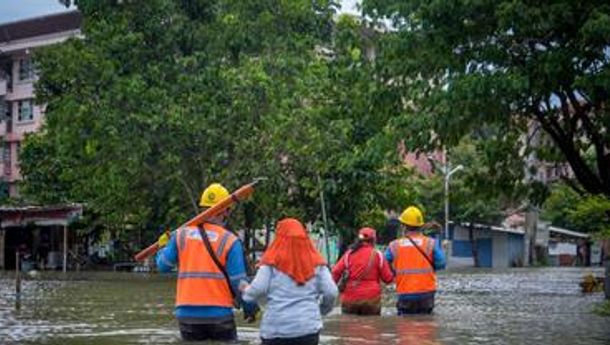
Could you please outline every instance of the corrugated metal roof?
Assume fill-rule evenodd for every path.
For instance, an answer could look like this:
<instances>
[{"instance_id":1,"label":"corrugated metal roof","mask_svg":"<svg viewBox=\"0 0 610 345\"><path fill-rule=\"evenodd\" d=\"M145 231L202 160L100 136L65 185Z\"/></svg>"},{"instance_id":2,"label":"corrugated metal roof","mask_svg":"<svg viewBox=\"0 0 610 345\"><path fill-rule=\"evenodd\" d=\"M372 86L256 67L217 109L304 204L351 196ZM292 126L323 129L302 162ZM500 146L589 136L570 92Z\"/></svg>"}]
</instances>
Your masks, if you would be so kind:
<instances>
[{"instance_id":1,"label":"corrugated metal roof","mask_svg":"<svg viewBox=\"0 0 610 345\"><path fill-rule=\"evenodd\" d=\"M80 217L83 211L83 206L80 204L64 204L60 205L40 206L0 206L0 228L23 227L31 224L35 224L40 226L67 225Z\"/></svg>"},{"instance_id":2,"label":"corrugated metal roof","mask_svg":"<svg viewBox=\"0 0 610 345\"><path fill-rule=\"evenodd\" d=\"M591 236L588 234L574 231L561 228L553 226L549 226L548 228L550 232L553 232L573 237L584 238L588 238Z\"/></svg>"},{"instance_id":3,"label":"corrugated metal roof","mask_svg":"<svg viewBox=\"0 0 610 345\"><path fill-rule=\"evenodd\" d=\"M7 43L13 41L67 31L76 30L80 28L82 23L82 16L80 12L76 11L65 12L27 19L8 23L0 25L0 43Z\"/></svg>"},{"instance_id":4,"label":"corrugated metal roof","mask_svg":"<svg viewBox=\"0 0 610 345\"><path fill-rule=\"evenodd\" d=\"M63 204L44 206L29 205L23 206L0 206L0 212L15 212L34 211L32 212L41 211L55 211L75 209L79 210L83 208L83 204L70 203L72 204Z\"/></svg>"},{"instance_id":5,"label":"corrugated metal roof","mask_svg":"<svg viewBox=\"0 0 610 345\"><path fill-rule=\"evenodd\" d=\"M473 225L475 229L492 231L499 232L511 233L516 234L523 235L525 234L525 230L521 228L508 228L497 226L493 226L475 223ZM469 223L460 223L459 225L462 227L467 228L469 225Z\"/></svg>"}]
</instances>

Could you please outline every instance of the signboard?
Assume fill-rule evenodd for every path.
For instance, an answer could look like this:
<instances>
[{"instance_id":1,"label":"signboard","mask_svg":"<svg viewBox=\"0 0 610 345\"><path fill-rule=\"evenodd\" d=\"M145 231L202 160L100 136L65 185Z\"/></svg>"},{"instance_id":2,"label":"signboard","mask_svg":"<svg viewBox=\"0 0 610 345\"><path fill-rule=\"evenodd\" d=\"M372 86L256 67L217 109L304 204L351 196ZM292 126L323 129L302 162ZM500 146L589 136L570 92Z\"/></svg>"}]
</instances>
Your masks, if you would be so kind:
<instances>
[{"instance_id":1,"label":"signboard","mask_svg":"<svg viewBox=\"0 0 610 345\"><path fill-rule=\"evenodd\" d=\"M590 251L591 259L591 265L599 265L601 264L602 254L602 248L600 243L595 243L591 245L591 253Z\"/></svg>"}]
</instances>

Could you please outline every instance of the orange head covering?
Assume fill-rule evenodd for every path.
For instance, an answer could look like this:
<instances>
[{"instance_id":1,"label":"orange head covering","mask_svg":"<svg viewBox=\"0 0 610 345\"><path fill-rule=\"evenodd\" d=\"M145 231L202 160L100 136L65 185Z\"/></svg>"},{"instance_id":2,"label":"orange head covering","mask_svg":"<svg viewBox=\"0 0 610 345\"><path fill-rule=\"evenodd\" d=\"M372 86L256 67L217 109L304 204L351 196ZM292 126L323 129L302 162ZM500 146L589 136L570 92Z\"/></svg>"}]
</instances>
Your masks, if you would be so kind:
<instances>
[{"instance_id":1,"label":"orange head covering","mask_svg":"<svg viewBox=\"0 0 610 345\"><path fill-rule=\"evenodd\" d=\"M302 285L314 276L316 267L327 264L309 238L306 230L303 225L298 220L291 218L285 218L277 223L276 232L276 237L264 254L261 259L260 264L272 266L291 277L298 285Z\"/></svg>"}]
</instances>

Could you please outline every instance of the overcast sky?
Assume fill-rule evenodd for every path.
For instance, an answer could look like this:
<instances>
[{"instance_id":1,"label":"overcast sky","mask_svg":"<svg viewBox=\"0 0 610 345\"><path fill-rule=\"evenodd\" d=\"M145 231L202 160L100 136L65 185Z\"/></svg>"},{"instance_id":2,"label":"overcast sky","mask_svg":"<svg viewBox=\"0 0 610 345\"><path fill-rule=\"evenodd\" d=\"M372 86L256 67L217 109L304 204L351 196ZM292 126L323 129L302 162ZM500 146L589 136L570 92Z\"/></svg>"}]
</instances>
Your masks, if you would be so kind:
<instances>
[{"instance_id":1,"label":"overcast sky","mask_svg":"<svg viewBox=\"0 0 610 345\"><path fill-rule=\"evenodd\" d=\"M0 23L5 23L32 17L40 16L57 12L66 11L67 9L56 0L0 0ZM342 4L342 11L350 13L357 14L356 7L357 0L341 0Z\"/></svg>"},{"instance_id":2,"label":"overcast sky","mask_svg":"<svg viewBox=\"0 0 610 345\"><path fill-rule=\"evenodd\" d=\"M5 23L32 17L40 16L68 10L56 0L0 0L0 23Z\"/></svg>"}]
</instances>

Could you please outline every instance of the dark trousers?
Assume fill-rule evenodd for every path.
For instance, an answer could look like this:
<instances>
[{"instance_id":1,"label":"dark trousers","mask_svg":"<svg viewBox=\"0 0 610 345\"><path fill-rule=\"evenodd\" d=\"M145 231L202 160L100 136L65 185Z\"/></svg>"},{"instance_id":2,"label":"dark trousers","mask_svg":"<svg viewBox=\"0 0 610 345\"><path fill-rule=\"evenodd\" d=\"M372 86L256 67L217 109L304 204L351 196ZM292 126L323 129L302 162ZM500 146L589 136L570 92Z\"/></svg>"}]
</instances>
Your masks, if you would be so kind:
<instances>
[{"instance_id":1,"label":"dark trousers","mask_svg":"<svg viewBox=\"0 0 610 345\"><path fill-rule=\"evenodd\" d=\"M282 338L262 339L262 345L318 345L319 339L319 333L314 333L316 334L311 334L303 336L292 338Z\"/></svg>"},{"instance_id":2,"label":"dark trousers","mask_svg":"<svg viewBox=\"0 0 610 345\"><path fill-rule=\"evenodd\" d=\"M179 322L179 327L182 338L185 341L199 341L210 340L225 341L229 342L237 340L236 326L234 320L232 319L216 323L187 323Z\"/></svg>"},{"instance_id":3,"label":"dark trousers","mask_svg":"<svg viewBox=\"0 0 610 345\"><path fill-rule=\"evenodd\" d=\"M398 315L424 314L429 314L433 312L435 302L434 295L416 300L399 300L396 305L398 311Z\"/></svg>"},{"instance_id":4,"label":"dark trousers","mask_svg":"<svg viewBox=\"0 0 610 345\"><path fill-rule=\"evenodd\" d=\"M381 311L381 298L375 299L350 302L342 302L342 313L346 314L363 315L380 315Z\"/></svg>"}]
</instances>

